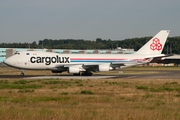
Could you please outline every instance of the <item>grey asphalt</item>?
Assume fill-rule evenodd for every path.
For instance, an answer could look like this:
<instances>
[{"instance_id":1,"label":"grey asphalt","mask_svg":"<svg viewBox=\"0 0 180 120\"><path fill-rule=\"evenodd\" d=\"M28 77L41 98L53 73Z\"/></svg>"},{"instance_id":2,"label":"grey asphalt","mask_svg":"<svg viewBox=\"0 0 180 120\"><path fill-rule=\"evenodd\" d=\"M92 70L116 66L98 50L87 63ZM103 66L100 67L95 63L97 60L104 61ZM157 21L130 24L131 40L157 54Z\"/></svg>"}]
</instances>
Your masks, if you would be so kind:
<instances>
[{"instance_id":1,"label":"grey asphalt","mask_svg":"<svg viewBox=\"0 0 180 120\"><path fill-rule=\"evenodd\" d=\"M137 70L140 71L145 71L156 72L158 73L146 74L130 74L126 75L128 74L111 75L102 75L86 76L81 76L65 75L60 75L56 76L58 75L52 76L28 76L24 75L26 76L14 75L0 75L0 78L14 78L31 79L48 79L52 78L57 79L94 79L111 78L119 78L136 79L180 79L180 70L168 70L170 71L166 70ZM136 70L121 70L124 71L138 71Z\"/></svg>"}]
</instances>

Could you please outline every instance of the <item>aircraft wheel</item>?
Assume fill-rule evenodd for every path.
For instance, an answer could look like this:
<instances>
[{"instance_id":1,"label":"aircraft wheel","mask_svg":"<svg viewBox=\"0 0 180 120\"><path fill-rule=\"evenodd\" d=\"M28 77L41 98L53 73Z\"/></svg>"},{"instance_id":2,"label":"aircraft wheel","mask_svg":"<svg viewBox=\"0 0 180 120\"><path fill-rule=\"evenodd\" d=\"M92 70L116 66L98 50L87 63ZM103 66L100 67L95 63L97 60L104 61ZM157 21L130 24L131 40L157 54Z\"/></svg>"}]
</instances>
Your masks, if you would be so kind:
<instances>
[{"instance_id":1,"label":"aircraft wheel","mask_svg":"<svg viewBox=\"0 0 180 120\"><path fill-rule=\"evenodd\" d=\"M76 76L80 76L80 73L76 74L76 73L72 75Z\"/></svg>"},{"instance_id":2,"label":"aircraft wheel","mask_svg":"<svg viewBox=\"0 0 180 120\"><path fill-rule=\"evenodd\" d=\"M24 76L24 73L19 74L22 76Z\"/></svg>"},{"instance_id":3,"label":"aircraft wheel","mask_svg":"<svg viewBox=\"0 0 180 120\"><path fill-rule=\"evenodd\" d=\"M85 73L87 72L83 73L80 75L85 76L92 76L94 74L90 72L91 73Z\"/></svg>"},{"instance_id":4,"label":"aircraft wheel","mask_svg":"<svg viewBox=\"0 0 180 120\"><path fill-rule=\"evenodd\" d=\"M85 75L84 71L81 75L81 76L85 76Z\"/></svg>"},{"instance_id":5,"label":"aircraft wheel","mask_svg":"<svg viewBox=\"0 0 180 120\"><path fill-rule=\"evenodd\" d=\"M93 76L93 73L90 73L90 76Z\"/></svg>"}]
</instances>

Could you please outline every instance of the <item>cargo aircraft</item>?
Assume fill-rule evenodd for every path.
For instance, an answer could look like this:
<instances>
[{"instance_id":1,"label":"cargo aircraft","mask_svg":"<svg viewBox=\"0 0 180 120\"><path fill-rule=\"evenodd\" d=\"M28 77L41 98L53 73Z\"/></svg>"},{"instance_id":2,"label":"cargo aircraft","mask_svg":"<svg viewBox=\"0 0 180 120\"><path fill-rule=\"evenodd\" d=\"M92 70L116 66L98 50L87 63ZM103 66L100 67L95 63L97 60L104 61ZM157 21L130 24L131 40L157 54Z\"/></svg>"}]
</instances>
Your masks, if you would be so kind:
<instances>
[{"instance_id":1,"label":"cargo aircraft","mask_svg":"<svg viewBox=\"0 0 180 120\"><path fill-rule=\"evenodd\" d=\"M168 30L162 30L151 39L141 48L135 53L131 54L61 54L49 52L37 51L23 51L15 53L14 55L4 60L4 63L9 66L20 69L21 70L21 74L20 75L24 76L24 74L23 70L50 70L54 73L61 73L64 71L68 71L68 73L72 73L74 75L81 75L85 76L85 75L89 76L92 75L92 72L109 72L107 71L130 67L145 64L151 62L153 59L158 58L162 58L166 56L167 55L161 54L161 53L165 44L165 43L170 31Z\"/></svg>"}]
</instances>

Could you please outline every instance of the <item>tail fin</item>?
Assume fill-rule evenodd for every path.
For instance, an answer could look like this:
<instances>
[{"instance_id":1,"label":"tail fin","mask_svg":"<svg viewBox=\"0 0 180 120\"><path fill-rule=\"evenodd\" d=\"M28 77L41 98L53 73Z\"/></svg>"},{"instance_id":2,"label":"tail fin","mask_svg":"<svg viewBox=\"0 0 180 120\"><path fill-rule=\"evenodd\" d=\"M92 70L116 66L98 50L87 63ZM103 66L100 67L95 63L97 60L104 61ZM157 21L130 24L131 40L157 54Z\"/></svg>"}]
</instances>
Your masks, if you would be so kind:
<instances>
[{"instance_id":1,"label":"tail fin","mask_svg":"<svg viewBox=\"0 0 180 120\"><path fill-rule=\"evenodd\" d=\"M170 30L162 30L157 34L142 47L134 54L144 54L153 55L151 54L155 55L156 53L156 55L161 54L162 51L164 47L166 41L169 34Z\"/></svg>"}]
</instances>

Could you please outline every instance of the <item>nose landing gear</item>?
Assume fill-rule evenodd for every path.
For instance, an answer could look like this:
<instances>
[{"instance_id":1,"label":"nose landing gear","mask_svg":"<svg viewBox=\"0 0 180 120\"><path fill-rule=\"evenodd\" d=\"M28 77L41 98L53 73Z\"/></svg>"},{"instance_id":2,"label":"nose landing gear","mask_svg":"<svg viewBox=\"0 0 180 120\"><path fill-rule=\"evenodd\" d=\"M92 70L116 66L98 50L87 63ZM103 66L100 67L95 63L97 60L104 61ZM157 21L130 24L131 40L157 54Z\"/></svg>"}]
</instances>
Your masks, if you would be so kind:
<instances>
[{"instance_id":1,"label":"nose landing gear","mask_svg":"<svg viewBox=\"0 0 180 120\"><path fill-rule=\"evenodd\" d=\"M19 70L21 71L20 76L24 76L24 74L23 70Z\"/></svg>"}]
</instances>

